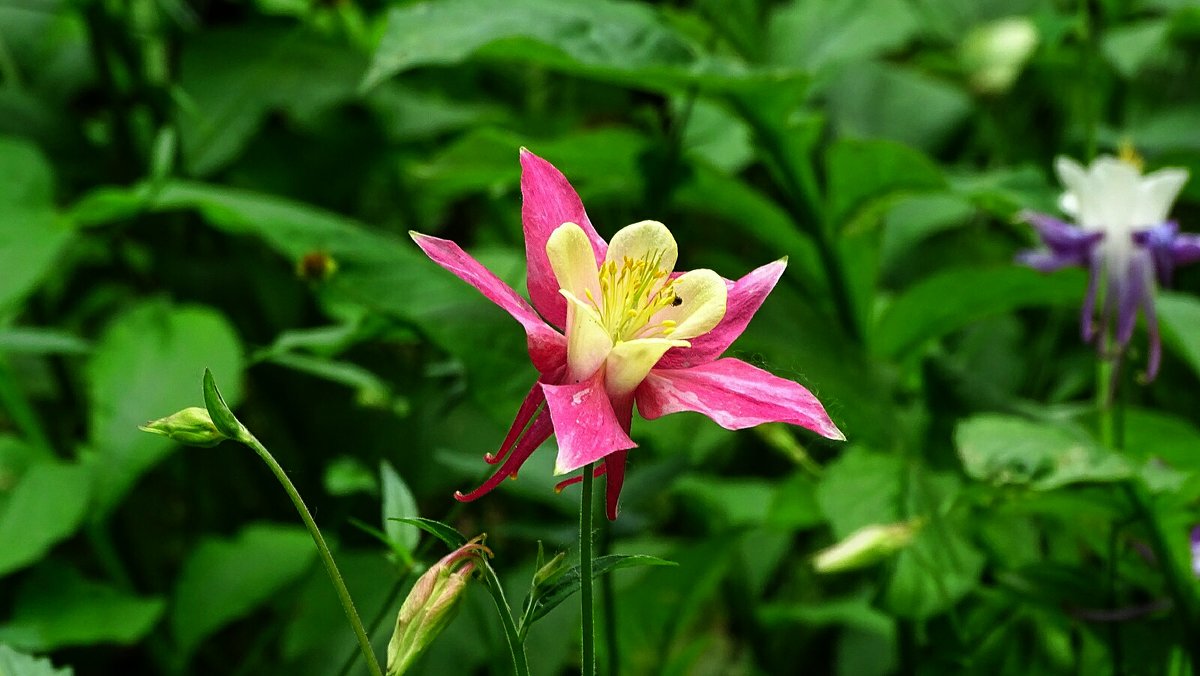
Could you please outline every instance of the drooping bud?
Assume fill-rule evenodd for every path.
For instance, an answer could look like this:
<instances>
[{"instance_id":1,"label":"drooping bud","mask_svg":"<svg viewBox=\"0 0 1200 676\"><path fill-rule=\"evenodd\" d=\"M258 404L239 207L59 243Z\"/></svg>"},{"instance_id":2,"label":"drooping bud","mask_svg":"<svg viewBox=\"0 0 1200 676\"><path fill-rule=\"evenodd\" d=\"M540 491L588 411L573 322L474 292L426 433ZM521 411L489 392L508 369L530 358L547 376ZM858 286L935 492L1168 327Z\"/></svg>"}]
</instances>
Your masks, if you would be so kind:
<instances>
[{"instance_id":1,"label":"drooping bud","mask_svg":"<svg viewBox=\"0 0 1200 676\"><path fill-rule=\"evenodd\" d=\"M395 629L387 649L387 676L400 676L411 666L454 617L463 594L477 563L484 557L491 557L491 551L483 545L481 536L469 542L434 564L417 580L399 611Z\"/></svg>"},{"instance_id":2,"label":"drooping bud","mask_svg":"<svg viewBox=\"0 0 1200 676\"><path fill-rule=\"evenodd\" d=\"M1039 38L1037 28L1028 17L1011 17L994 21L976 28L968 33L960 46L960 58L975 90L984 94L1000 94L1011 88L1029 58L1036 48Z\"/></svg>"},{"instance_id":3,"label":"drooping bud","mask_svg":"<svg viewBox=\"0 0 1200 676\"><path fill-rule=\"evenodd\" d=\"M873 524L859 529L841 541L819 552L814 559L813 564L816 571L822 573L840 572L868 566L907 546L923 525L923 520L916 520L887 525Z\"/></svg>"},{"instance_id":4,"label":"drooping bud","mask_svg":"<svg viewBox=\"0 0 1200 676\"><path fill-rule=\"evenodd\" d=\"M188 407L172 415L149 422L138 427L143 431L162 435L180 443L192 446L211 447L228 438L217 429L206 409L199 407Z\"/></svg>"}]
</instances>

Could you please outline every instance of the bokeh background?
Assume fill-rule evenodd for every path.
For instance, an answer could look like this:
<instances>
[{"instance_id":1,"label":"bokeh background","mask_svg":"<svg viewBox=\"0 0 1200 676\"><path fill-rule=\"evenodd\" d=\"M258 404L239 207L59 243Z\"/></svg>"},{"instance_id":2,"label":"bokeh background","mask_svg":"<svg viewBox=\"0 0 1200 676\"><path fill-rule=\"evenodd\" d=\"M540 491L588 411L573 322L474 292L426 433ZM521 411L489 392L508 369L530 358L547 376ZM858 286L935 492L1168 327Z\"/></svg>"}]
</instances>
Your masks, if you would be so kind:
<instances>
[{"instance_id":1,"label":"bokeh background","mask_svg":"<svg viewBox=\"0 0 1200 676\"><path fill-rule=\"evenodd\" d=\"M1200 168L1200 6L1191 0L714 0L644 3L609 0L447 0L417 3L346 0L0 0L0 645L0 674L60 674L16 654L42 655L77 674L362 674L352 635L288 499L253 452L231 443L196 450L138 431L137 424L201 402L201 374L209 366L241 419L275 453L322 523L381 654L412 576L393 546L413 546L418 563L441 557L443 545L385 517L420 514L487 537L514 604L525 596L539 540L550 553L574 547L579 493L553 491L551 440L514 480L472 505L457 505L452 491L475 487L533 377L520 328L498 308L424 258L405 234L409 229L455 239L518 289L523 289L518 150L525 145L568 175L602 236L649 217L674 229L683 268L710 267L732 279L786 254L788 273L730 354L802 383L820 397L849 440L831 444L801 429L771 426L733 434L691 413L636 424L620 519L599 532L603 552L656 554L679 567L622 569L603 582L602 674L1185 673L1179 617L1166 602L1161 563L1145 555L1146 530L1115 482L1144 481L1182 562L1200 491L1200 272L1183 269L1159 306L1167 347L1161 377L1144 385L1145 334L1139 329L1124 371L1124 451L1103 448L1094 438L1095 352L1078 339L1083 271L1039 275L1012 262L1035 238L1013 215L1023 207L1057 213L1053 158L1135 149L1147 166ZM426 674L510 673L491 600L477 588L416 671ZM812 556L865 525L913 524L911 544L847 573L816 573ZM535 675L578 670L578 602L571 598L532 630L527 649ZM1196 227L1200 182L1190 182L1174 212L1187 231Z\"/></svg>"}]
</instances>

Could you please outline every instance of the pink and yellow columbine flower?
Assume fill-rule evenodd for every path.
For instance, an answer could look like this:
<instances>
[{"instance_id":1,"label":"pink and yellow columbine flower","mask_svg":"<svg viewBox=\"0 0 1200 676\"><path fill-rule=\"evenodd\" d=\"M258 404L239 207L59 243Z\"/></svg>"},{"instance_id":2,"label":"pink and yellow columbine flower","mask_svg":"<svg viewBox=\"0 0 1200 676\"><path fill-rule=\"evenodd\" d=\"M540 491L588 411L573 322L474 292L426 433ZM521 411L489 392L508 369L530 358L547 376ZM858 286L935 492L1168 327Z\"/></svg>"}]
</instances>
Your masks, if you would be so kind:
<instances>
[{"instance_id":1,"label":"pink and yellow columbine flower","mask_svg":"<svg viewBox=\"0 0 1200 676\"><path fill-rule=\"evenodd\" d=\"M1164 169L1142 176L1140 160L1129 150L1120 157L1100 156L1087 168L1066 157L1058 157L1054 168L1066 190L1060 198L1060 209L1074 219L1074 225L1042 213L1024 211L1019 217L1033 225L1046 248L1019 253L1017 260L1045 273L1069 266L1082 266L1090 269L1090 278L1082 311L1081 327L1084 340L1091 342L1113 330L1111 350L1120 355L1131 340L1139 309L1145 316L1150 343L1146 378L1154 379L1160 365L1161 347L1154 305L1156 283L1167 284L1176 266L1200 260L1200 235L1181 233L1176 222L1167 220L1169 211L1188 178L1187 170L1176 168ZM1094 323L1098 304L1100 325Z\"/></svg>"},{"instance_id":2,"label":"pink and yellow columbine flower","mask_svg":"<svg viewBox=\"0 0 1200 676\"><path fill-rule=\"evenodd\" d=\"M677 243L662 223L645 221L626 226L607 243L595 231L575 190L555 166L523 149L521 183L530 304L453 242L416 233L411 236L432 260L467 282L514 317L525 328L530 357L540 376L523 402L498 452L484 456L490 464L504 464L475 491L455 496L465 502L484 495L517 471L539 445L554 434L559 445L555 474L569 474L598 461L596 476L605 475L607 517L615 520L628 450L636 447L629 434L634 405L647 420L684 410L703 413L727 429L742 429L770 421L797 424L832 439L845 439L818 401L806 388L734 358L717 358L740 335L786 268L784 259L762 266L734 283L705 268L676 274ZM560 483L559 488L582 479L581 474Z\"/></svg>"}]
</instances>

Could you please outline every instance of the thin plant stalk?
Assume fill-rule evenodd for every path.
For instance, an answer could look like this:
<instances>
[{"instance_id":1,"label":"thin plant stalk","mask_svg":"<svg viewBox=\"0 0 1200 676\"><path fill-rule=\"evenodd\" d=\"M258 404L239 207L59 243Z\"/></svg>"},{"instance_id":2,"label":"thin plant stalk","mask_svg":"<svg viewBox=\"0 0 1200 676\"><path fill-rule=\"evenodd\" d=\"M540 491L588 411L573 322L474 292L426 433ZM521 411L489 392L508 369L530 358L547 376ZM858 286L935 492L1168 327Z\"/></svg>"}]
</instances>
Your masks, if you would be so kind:
<instances>
[{"instance_id":1,"label":"thin plant stalk","mask_svg":"<svg viewBox=\"0 0 1200 676\"><path fill-rule=\"evenodd\" d=\"M361 651L372 676L383 676L383 672L377 660L364 627L340 572L321 533L304 501L286 473L268 450L252 435L247 433L245 438L240 440L255 451L269 467L290 498L316 545L327 573L335 589L346 616L356 636Z\"/></svg>"},{"instance_id":2,"label":"thin plant stalk","mask_svg":"<svg viewBox=\"0 0 1200 676\"><path fill-rule=\"evenodd\" d=\"M580 507L580 582L582 638L582 676L593 676L596 672L593 587L592 517L593 467L594 463L584 466Z\"/></svg>"}]
</instances>

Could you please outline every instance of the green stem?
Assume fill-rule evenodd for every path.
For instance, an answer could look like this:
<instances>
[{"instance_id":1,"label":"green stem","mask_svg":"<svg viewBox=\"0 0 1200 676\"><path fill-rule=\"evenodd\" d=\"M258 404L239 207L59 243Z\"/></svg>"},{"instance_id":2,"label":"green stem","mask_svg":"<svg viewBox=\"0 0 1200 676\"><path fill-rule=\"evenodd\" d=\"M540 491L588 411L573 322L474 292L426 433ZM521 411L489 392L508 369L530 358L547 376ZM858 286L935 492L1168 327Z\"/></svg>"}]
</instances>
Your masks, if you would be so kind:
<instances>
[{"instance_id":1,"label":"green stem","mask_svg":"<svg viewBox=\"0 0 1200 676\"><path fill-rule=\"evenodd\" d=\"M516 676L529 676L530 674L522 638L512 617L511 610L504 593L503 588L491 565L486 563L483 567L484 580L492 596L498 611L508 647L510 651Z\"/></svg>"},{"instance_id":2,"label":"green stem","mask_svg":"<svg viewBox=\"0 0 1200 676\"><path fill-rule=\"evenodd\" d=\"M580 509L580 576L582 631L582 676L593 676L596 672L593 592L592 521L593 463L583 467L583 476Z\"/></svg>"},{"instance_id":3,"label":"green stem","mask_svg":"<svg viewBox=\"0 0 1200 676\"><path fill-rule=\"evenodd\" d=\"M348 590L329 549L318 527L298 491L286 473L266 448L252 435L247 432L244 439L238 439L254 450L265 462L289 496L318 548L322 561L338 595L339 600L357 638L361 651L370 671L373 676L383 676L382 670L373 651L368 637Z\"/></svg>"}]
</instances>

